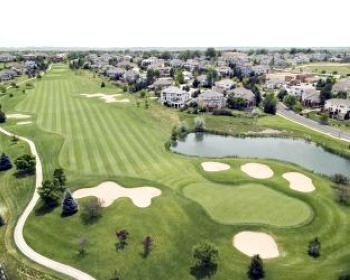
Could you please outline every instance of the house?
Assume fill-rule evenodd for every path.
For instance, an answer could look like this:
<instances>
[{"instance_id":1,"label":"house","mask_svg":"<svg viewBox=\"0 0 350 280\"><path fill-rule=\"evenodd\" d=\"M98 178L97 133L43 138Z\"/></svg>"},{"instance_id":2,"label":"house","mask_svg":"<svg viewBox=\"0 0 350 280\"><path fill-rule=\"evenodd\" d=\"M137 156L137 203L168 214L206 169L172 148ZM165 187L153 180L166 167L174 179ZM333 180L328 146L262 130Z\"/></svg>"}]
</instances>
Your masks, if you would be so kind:
<instances>
[{"instance_id":1,"label":"house","mask_svg":"<svg viewBox=\"0 0 350 280\"><path fill-rule=\"evenodd\" d=\"M316 88L313 85L309 84L301 84L299 85L295 85L289 86L285 85L284 87L288 94L296 97L300 100L302 96L302 94L306 91L311 90Z\"/></svg>"},{"instance_id":2,"label":"house","mask_svg":"<svg viewBox=\"0 0 350 280\"><path fill-rule=\"evenodd\" d=\"M234 95L234 97L235 97L244 99L246 102L246 106L249 107L254 107L256 104L256 97L254 93L250 90L243 87L239 87L234 89L233 89L230 91L228 91Z\"/></svg>"},{"instance_id":3,"label":"house","mask_svg":"<svg viewBox=\"0 0 350 280\"><path fill-rule=\"evenodd\" d=\"M226 106L226 100L223 94L213 90L206 90L206 91L202 93L198 96L196 100L199 106L205 107L209 109L219 109Z\"/></svg>"},{"instance_id":4,"label":"house","mask_svg":"<svg viewBox=\"0 0 350 280\"><path fill-rule=\"evenodd\" d=\"M171 72L171 69L173 69L169 66L164 66L157 64L152 64L148 66L147 69L148 70L152 69L153 70L158 72L160 77L169 77Z\"/></svg>"},{"instance_id":5,"label":"house","mask_svg":"<svg viewBox=\"0 0 350 280\"><path fill-rule=\"evenodd\" d=\"M199 81L199 86L203 87L207 87L209 86L209 82L207 78L207 75L200 75L197 77L198 83Z\"/></svg>"},{"instance_id":6,"label":"house","mask_svg":"<svg viewBox=\"0 0 350 280\"><path fill-rule=\"evenodd\" d=\"M139 77L139 73L137 71L133 70L129 70L125 72L123 76L123 81L130 84L133 83L135 83Z\"/></svg>"},{"instance_id":7,"label":"house","mask_svg":"<svg viewBox=\"0 0 350 280\"><path fill-rule=\"evenodd\" d=\"M219 90L218 91L222 93L226 93L227 91L232 89L234 88L236 83L230 79L221 79L223 80L216 81L215 84L215 88Z\"/></svg>"},{"instance_id":8,"label":"house","mask_svg":"<svg viewBox=\"0 0 350 280\"><path fill-rule=\"evenodd\" d=\"M343 79L334 84L332 89L334 93L343 92L347 92L349 97L350 91L350 78L347 78Z\"/></svg>"},{"instance_id":9,"label":"house","mask_svg":"<svg viewBox=\"0 0 350 280\"><path fill-rule=\"evenodd\" d=\"M164 78L158 78L150 87L150 89L159 90L163 89L170 86L174 84L174 82L173 78L170 77L166 78L162 77Z\"/></svg>"},{"instance_id":10,"label":"house","mask_svg":"<svg viewBox=\"0 0 350 280\"><path fill-rule=\"evenodd\" d=\"M320 95L320 91L315 89L316 88L311 88L304 90L301 97L301 101L304 106L315 107L320 106L321 102Z\"/></svg>"},{"instance_id":11,"label":"house","mask_svg":"<svg viewBox=\"0 0 350 280\"><path fill-rule=\"evenodd\" d=\"M2 54L0 54L0 62L4 62L3 63L15 61L16 57L12 55L4 53Z\"/></svg>"},{"instance_id":12,"label":"house","mask_svg":"<svg viewBox=\"0 0 350 280\"><path fill-rule=\"evenodd\" d=\"M233 71L230 67L226 66L219 66L221 67L217 67L216 70L222 78L223 77L232 77L233 73Z\"/></svg>"},{"instance_id":13,"label":"house","mask_svg":"<svg viewBox=\"0 0 350 280\"><path fill-rule=\"evenodd\" d=\"M120 79L125 73L127 71L121 68L114 67L109 69L106 72L106 76L107 76L111 79L116 79L116 80Z\"/></svg>"},{"instance_id":14,"label":"house","mask_svg":"<svg viewBox=\"0 0 350 280\"><path fill-rule=\"evenodd\" d=\"M6 81L10 80L16 76L17 76L17 72L13 70L9 70L8 69L0 71L0 81Z\"/></svg>"},{"instance_id":15,"label":"house","mask_svg":"<svg viewBox=\"0 0 350 280\"><path fill-rule=\"evenodd\" d=\"M161 103L169 106L178 108L183 107L188 100L189 100L190 96L188 92L181 89L175 86L171 86L164 88L161 92Z\"/></svg>"},{"instance_id":16,"label":"house","mask_svg":"<svg viewBox=\"0 0 350 280\"><path fill-rule=\"evenodd\" d=\"M350 100L348 99L340 99L334 98L326 101L324 107L324 111L329 112L330 116L341 120L349 120L350 118Z\"/></svg>"}]
</instances>

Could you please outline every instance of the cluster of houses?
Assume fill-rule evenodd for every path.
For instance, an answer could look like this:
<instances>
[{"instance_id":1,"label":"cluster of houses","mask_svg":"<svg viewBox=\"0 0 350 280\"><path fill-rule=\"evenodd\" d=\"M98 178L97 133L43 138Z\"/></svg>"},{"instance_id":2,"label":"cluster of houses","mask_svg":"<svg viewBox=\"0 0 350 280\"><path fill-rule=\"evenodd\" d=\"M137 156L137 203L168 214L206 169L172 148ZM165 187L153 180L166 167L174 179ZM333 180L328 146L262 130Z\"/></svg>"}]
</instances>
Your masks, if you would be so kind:
<instances>
[{"instance_id":1,"label":"cluster of houses","mask_svg":"<svg viewBox=\"0 0 350 280\"><path fill-rule=\"evenodd\" d=\"M0 63L3 64L3 69L0 70L0 82L5 82L13 79L19 76L26 75L32 77L42 70L45 63L45 61L52 61L56 62L64 60L65 54L58 53L49 55L41 53L26 53L22 54L14 55L7 53L0 53Z\"/></svg>"}]
</instances>

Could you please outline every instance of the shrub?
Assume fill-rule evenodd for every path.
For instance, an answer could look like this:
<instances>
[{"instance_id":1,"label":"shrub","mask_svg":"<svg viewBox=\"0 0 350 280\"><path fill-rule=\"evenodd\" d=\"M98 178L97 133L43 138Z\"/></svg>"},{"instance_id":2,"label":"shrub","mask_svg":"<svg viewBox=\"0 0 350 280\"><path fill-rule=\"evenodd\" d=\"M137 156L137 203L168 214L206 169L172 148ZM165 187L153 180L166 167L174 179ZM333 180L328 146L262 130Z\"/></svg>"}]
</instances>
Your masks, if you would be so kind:
<instances>
[{"instance_id":1,"label":"shrub","mask_svg":"<svg viewBox=\"0 0 350 280\"><path fill-rule=\"evenodd\" d=\"M35 170L36 161L35 157L29 154L25 154L17 158L14 163L15 163L17 171L21 174L33 174Z\"/></svg>"},{"instance_id":2,"label":"shrub","mask_svg":"<svg viewBox=\"0 0 350 280\"><path fill-rule=\"evenodd\" d=\"M218 263L218 258L219 252L216 246L208 242L202 242L192 248L192 256L194 259L194 264L191 268L191 274L195 276L195 277L199 279L207 277L209 278L216 272Z\"/></svg>"},{"instance_id":3,"label":"shrub","mask_svg":"<svg viewBox=\"0 0 350 280\"><path fill-rule=\"evenodd\" d=\"M75 214L78 210L78 205L77 203L72 196L69 190L66 190L64 195L64 199L62 205L62 216L69 216Z\"/></svg>"},{"instance_id":4,"label":"shrub","mask_svg":"<svg viewBox=\"0 0 350 280\"><path fill-rule=\"evenodd\" d=\"M310 256L316 258L320 256L321 243L320 242L317 237L316 239L315 237L315 239L309 242L308 253Z\"/></svg>"},{"instance_id":5,"label":"shrub","mask_svg":"<svg viewBox=\"0 0 350 280\"><path fill-rule=\"evenodd\" d=\"M127 238L128 240L129 232L127 230L123 229L121 230L116 232L116 236L118 240L117 244L116 245L117 250L124 249L127 244Z\"/></svg>"},{"instance_id":6,"label":"shrub","mask_svg":"<svg viewBox=\"0 0 350 280\"><path fill-rule=\"evenodd\" d=\"M6 121L6 114L0 110L0 123L5 123Z\"/></svg>"},{"instance_id":7,"label":"shrub","mask_svg":"<svg viewBox=\"0 0 350 280\"><path fill-rule=\"evenodd\" d=\"M0 213L0 227L5 225L6 223L4 218Z\"/></svg>"},{"instance_id":8,"label":"shrub","mask_svg":"<svg viewBox=\"0 0 350 280\"><path fill-rule=\"evenodd\" d=\"M327 114L321 114L320 117L320 123L324 125L327 125L328 123L329 118Z\"/></svg>"},{"instance_id":9,"label":"shrub","mask_svg":"<svg viewBox=\"0 0 350 280\"><path fill-rule=\"evenodd\" d=\"M252 257L250 267L249 265L247 276L248 274L248 278L252 280L256 280L264 278L265 274L263 266L263 262L259 255L256 255Z\"/></svg>"},{"instance_id":10,"label":"shrub","mask_svg":"<svg viewBox=\"0 0 350 280\"><path fill-rule=\"evenodd\" d=\"M232 114L230 110L224 109L217 109L213 110L213 115L219 115L232 116Z\"/></svg>"},{"instance_id":11,"label":"shrub","mask_svg":"<svg viewBox=\"0 0 350 280\"><path fill-rule=\"evenodd\" d=\"M0 157L0 171L4 171L8 170L12 168L12 164L8 156L4 153L2 153Z\"/></svg>"},{"instance_id":12,"label":"shrub","mask_svg":"<svg viewBox=\"0 0 350 280\"><path fill-rule=\"evenodd\" d=\"M205 122L202 118L198 117L196 117L194 121L194 128L195 132L203 132L205 127Z\"/></svg>"},{"instance_id":13,"label":"shrub","mask_svg":"<svg viewBox=\"0 0 350 280\"><path fill-rule=\"evenodd\" d=\"M102 81L101 84L101 88L104 88L106 86L104 81Z\"/></svg>"},{"instance_id":14,"label":"shrub","mask_svg":"<svg viewBox=\"0 0 350 280\"><path fill-rule=\"evenodd\" d=\"M99 200L93 199L94 200L89 200L89 201L83 204L81 211L81 217L84 223L92 223L98 220L102 215L102 208L101 204Z\"/></svg>"}]
</instances>

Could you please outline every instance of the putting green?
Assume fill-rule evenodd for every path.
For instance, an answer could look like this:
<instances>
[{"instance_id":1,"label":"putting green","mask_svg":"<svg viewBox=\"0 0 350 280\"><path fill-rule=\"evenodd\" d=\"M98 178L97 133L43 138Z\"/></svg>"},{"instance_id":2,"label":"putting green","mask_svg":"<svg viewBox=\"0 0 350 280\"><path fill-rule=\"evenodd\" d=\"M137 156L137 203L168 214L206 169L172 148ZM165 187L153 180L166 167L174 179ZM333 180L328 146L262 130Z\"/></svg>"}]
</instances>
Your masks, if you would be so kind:
<instances>
[{"instance_id":1,"label":"putting green","mask_svg":"<svg viewBox=\"0 0 350 280\"><path fill-rule=\"evenodd\" d=\"M313 213L310 207L305 203L297 199L290 197L263 185L259 184L247 184L236 186L209 183L207 184L192 184L184 189L184 195L201 204L211 217L218 222L225 224L267 224L280 227L296 226L305 223L311 218Z\"/></svg>"}]
</instances>

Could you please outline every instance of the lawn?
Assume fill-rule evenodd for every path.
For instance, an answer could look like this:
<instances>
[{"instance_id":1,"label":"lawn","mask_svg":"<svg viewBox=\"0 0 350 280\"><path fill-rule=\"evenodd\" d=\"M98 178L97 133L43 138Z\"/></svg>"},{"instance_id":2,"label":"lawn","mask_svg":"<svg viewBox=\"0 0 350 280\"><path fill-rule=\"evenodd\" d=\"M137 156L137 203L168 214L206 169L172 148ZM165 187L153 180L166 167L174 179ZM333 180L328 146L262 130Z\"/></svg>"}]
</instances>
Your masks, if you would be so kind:
<instances>
[{"instance_id":1,"label":"lawn","mask_svg":"<svg viewBox=\"0 0 350 280\"><path fill-rule=\"evenodd\" d=\"M136 106L136 96L125 94L118 88L107 83L106 87L100 88L101 79L86 71L71 72L66 65L58 64L42 80L34 81L36 87L23 94L19 88L11 99L8 95L0 99L5 112L27 113L32 115L33 124L19 126L14 119L5 124L7 129L32 139L36 144L43 163L45 178L50 178L54 168L63 167L67 174L67 185L71 190L94 186L104 181L112 180L126 187L153 186L162 190L162 195L155 198L149 208L137 208L127 199L119 199L111 206L103 209L101 218L95 223L87 225L82 222L79 213L71 217L61 218L59 207L44 215L32 213L25 228L25 238L34 249L45 255L83 270L102 280L111 278L117 268L124 279L194 279L190 273L192 246L203 240L209 240L217 245L220 253L218 270L212 279L245 279L249 258L244 256L232 247L232 238L235 233L246 229L266 231L274 236L282 251L282 257L265 262L268 279L276 280L307 279L335 279L340 272L347 269L350 258L350 209L340 206L335 202L329 181L293 165L268 161L261 161L271 166L275 172L274 178L258 182L248 177L239 170L239 166L247 161L243 159L224 159L232 167L230 171L207 174L199 168L202 159L186 157L169 152L164 144L169 138L173 126L184 120L192 124L194 116L186 116L172 109L163 107L151 100L148 110L144 105L144 99L138 99L140 106ZM259 130L270 128L284 130L290 127L289 133L299 137L310 137L341 152L347 152L347 145L277 117L261 117L255 124L254 119L205 116L208 128L218 127L224 132L226 128L231 128L230 133ZM281 178L281 173L294 170L305 173L313 179L317 189L313 194L298 193L289 189L287 181ZM105 103L99 99L82 97L82 93L121 94L119 98L129 98L129 103ZM317 260L312 260L306 255L307 243L317 235L322 243L322 256ZM126 228L130 233L128 245L123 251L116 251L115 231ZM155 239L154 249L148 258L143 258L141 241L148 234ZM85 257L78 257L78 239L83 236L87 239L87 253ZM84 203L84 199L79 201L80 206Z\"/></svg>"},{"instance_id":2,"label":"lawn","mask_svg":"<svg viewBox=\"0 0 350 280\"><path fill-rule=\"evenodd\" d=\"M336 74L345 76L346 75L350 75L350 64L348 63L328 63L321 62L317 63L314 63L300 66L296 67L296 70L302 69L303 72L309 72L317 74L332 74L336 73Z\"/></svg>"},{"instance_id":3,"label":"lawn","mask_svg":"<svg viewBox=\"0 0 350 280\"><path fill-rule=\"evenodd\" d=\"M252 224L271 225L280 227L297 226L309 221L313 214L311 208L305 203L301 201L285 195L261 184L255 183L250 183L236 186L234 185L226 185L211 183L204 184L191 184L184 189L184 195L199 203L215 221L224 224Z\"/></svg>"}]
</instances>

